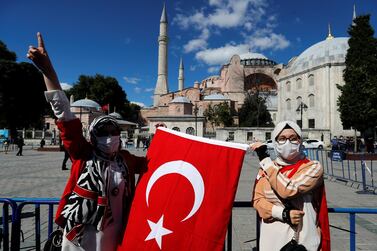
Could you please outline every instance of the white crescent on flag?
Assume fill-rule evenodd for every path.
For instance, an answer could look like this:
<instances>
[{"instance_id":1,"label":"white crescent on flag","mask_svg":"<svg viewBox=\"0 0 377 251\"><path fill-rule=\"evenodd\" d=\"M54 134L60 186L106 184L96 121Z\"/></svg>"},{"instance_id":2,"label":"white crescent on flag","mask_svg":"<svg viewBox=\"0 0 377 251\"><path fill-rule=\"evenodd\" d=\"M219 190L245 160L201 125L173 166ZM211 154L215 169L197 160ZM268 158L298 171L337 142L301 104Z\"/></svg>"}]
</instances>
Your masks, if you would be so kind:
<instances>
[{"instance_id":1,"label":"white crescent on flag","mask_svg":"<svg viewBox=\"0 0 377 251\"><path fill-rule=\"evenodd\" d=\"M197 169L191 164L187 162L180 160L176 160L178 161L173 161L165 163L156 169L150 178L147 185L146 192L146 202L149 207L149 195L150 191L157 180L163 176L169 174L179 174L183 176L190 182L192 186L194 191L195 197L194 203L192 208L188 215L182 220L182 222L188 219L193 216L200 207L202 203L204 196L205 191L203 179L201 175Z\"/></svg>"}]
</instances>

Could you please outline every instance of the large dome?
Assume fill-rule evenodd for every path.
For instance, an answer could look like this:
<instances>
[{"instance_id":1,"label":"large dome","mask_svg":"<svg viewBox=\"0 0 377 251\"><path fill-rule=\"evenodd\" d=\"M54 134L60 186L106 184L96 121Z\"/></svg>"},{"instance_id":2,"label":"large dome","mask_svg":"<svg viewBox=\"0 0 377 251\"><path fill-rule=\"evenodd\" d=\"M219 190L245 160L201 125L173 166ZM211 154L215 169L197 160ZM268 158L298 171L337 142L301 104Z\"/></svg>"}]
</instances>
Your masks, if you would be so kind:
<instances>
[{"instance_id":1,"label":"large dome","mask_svg":"<svg viewBox=\"0 0 377 251\"><path fill-rule=\"evenodd\" d=\"M349 38L345 37L338 37L340 38L327 39L323 41L317 43L307 49L296 58L292 61L291 66L288 67L290 74L297 73L310 69L314 67L329 63L344 63L348 48L349 48L348 43Z\"/></svg>"},{"instance_id":2,"label":"large dome","mask_svg":"<svg viewBox=\"0 0 377 251\"><path fill-rule=\"evenodd\" d=\"M262 54L258 53L254 53L248 52L240 55L241 63L242 65L247 66L254 66L258 67L263 66L272 66L276 65L276 62L267 58L267 57Z\"/></svg>"},{"instance_id":3,"label":"large dome","mask_svg":"<svg viewBox=\"0 0 377 251\"><path fill-rule=\"evenodd\" d=\"M268 58L264 56L265 55L258 53L254 53L248 52L240 55L241 60L250 59L268 59Z\"/></svg>"}]
</instances>

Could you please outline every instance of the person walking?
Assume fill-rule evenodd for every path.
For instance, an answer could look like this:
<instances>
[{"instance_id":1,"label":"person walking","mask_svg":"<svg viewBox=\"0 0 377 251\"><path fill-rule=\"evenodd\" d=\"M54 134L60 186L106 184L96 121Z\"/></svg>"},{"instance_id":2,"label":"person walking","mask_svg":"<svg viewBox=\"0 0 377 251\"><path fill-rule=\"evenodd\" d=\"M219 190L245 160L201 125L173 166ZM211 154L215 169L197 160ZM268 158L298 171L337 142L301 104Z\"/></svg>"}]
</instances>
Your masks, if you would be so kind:
<instances>
[{"instance_id":1,"label":"person walking","mask_svg":"<svg viewBox=\"0 0 377 251\"><path fill-rule=\"evenodd\" d=\"M19 136L19 138L17 140L18 151L16 155L17 156L23 156L22 151L23 153L23 147L25 144L24 145L24 140L22 136Z\"/></svg>"},{"instance_id":2,"label":"person walking","mask_svg":"<svg viewBox=\"0 0 377 251\"><path fill-rule=\"evenodd\" d=\"M55 222L63 229L62 251L115 251L122 240L135 190L135 173L141 174L147 170L147 162L145 157L139 157L131 154L126 150L121 150L120 139L120 126L113 117L106 115L95 118L89 127L90 142L83 137L81 121L70 111L69 101L61 87L56 73L47 54L41 34L37 33L38 47L30 46L27 55L42 72L47 90L45 95L52 108L57 119L57 125L65 148L71 156L72 164L70 176L57 209Z\"/></svg>"},{"instance_id":3,"label":"person walking","mask_svg":"<svg viewBox=\"0 0 377 251\"><path fill-rule=\"evenodd\" d=\"M323 176L323 168L318 161L312 161L305 156L302 150L302 133L300 127L295 123L291 121L283 121L276 125L273 131L272 136L274 147L277 157L274 161L270 158L265 144L258 142L251 144L251 149L257 153L260 161L260 169L256 178L252 198L252 204L261 218L259 250L263 251L278 250L294 250L287 248L294 246L300 250L319 251L317 250L330 251L330 238L327 206Z\"/></svg>"},{"instance_id":4,"label":"person walking","mask_svg":"<svg viewBox=\"0 0 377 251\"><path fill-rule=\"evenodd\" d=\"M68 160L69 158L70 160L70 156L68 152L62 144L61 147L61 151L64 151L64 158L62 164L62 170L69 170L66 166L66 164Z\"/></svg>"},{"instance_id":5,"label":"person walking","mask_svg":"<svg viewBox=\"0 0 377 251\"><path fill-rule=\"evenodd\" d=\"M9 149L10 142L9 138L6 138L4 141L4 150L5 154L7 154Z\"/></svg>"}]
</instances>

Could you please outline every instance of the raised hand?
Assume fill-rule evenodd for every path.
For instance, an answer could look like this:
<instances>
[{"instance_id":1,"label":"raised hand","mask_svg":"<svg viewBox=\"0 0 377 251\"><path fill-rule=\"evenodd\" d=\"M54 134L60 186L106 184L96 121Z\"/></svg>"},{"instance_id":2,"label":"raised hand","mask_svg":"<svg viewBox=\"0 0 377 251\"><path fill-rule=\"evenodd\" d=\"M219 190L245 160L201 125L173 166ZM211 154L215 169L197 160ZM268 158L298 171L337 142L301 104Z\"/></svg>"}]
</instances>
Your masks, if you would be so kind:
<instances>
[{"instance_id":1,"label":"raised hand","mask_svg":"<svg viewBox=\"0 0 377 251\"><path fill-rule=\"evenodd\" d=\"M33 61L34 64L46 75L48 75L50 69L51 71L52 66L46 50L44 44L42 36L39 31L37 34L38 43L38 47L37 48L31 45L30 44L29 49L27 55L28 58Z\"/></svg>"},{"instance_id":2,"label":"raised hand","mask_svg":"<svg viewBox=\"0 0 377 251\"><path fill-rule=\"evenodd\" d=\"M38 43L38 47L35 47L31 45L30 44L29 49L27 55L28 58L33 61L37 68L39 68L42 72L43 73L46 86L47 90L61 90L61 87L58 78L50 60L46 50L42 36L40 32L38 32L37 35Z\"/></svg>"}]
</instances>

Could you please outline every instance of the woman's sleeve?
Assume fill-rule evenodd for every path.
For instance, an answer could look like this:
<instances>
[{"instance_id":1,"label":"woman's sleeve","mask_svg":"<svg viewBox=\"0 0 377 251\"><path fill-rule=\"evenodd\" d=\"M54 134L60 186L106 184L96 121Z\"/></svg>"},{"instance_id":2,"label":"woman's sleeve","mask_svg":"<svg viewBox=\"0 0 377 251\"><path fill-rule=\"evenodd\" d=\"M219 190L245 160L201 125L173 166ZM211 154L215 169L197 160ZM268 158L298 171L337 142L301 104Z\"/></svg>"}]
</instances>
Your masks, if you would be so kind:
<instances>
[{"instance_id":1,"label":"woman's sleeve","mask_svg":"<svg viewBox=\"0 0 377 251\"><path fill-rule=\"evenodd\" d=\"M72 120L76 118L74 114L70 111L70 104L63 90L51 90L49 91L45 91L45 95L46 99L51 105L53 111L58 120L65 121L67 121Z\"/></svg>"},{"instance_id":2,"label":"woman's sleeve","mask_svg":"<svg viewBox=\"0 0 377 251\"><path fill-rule=\"evenodd\" d=\"M260 164L264 171L266 175L267 179L269 183L273 189L281 198L285 199L294 197L299 194L303 194L308 192L314 189L319 185L323 183L323 168L318 161L312 161L306 164L302 165L296 173L290 178L280 172L279 173L279 168L270 158L266 158L260 162Z\"/></svg>"},{"instance_id":3,"label":"woman's sleeve","mask_svg":"<svg viewBox=\"0 0 377 251\"><path fill-rule=\"evenodd\" d=\"M258 212L259 215L262 219L267 220L277 219L282 221L282 214L284 207L277 205L275 205L267 200L264 193L263 183L267 181L265 177L260 177L262 178L257 178L255 182L257 182L256 184L253 192L252 205Z\"/></svg>"},{"instance_id":4,"label":"woman's sleeve","mask_svg":"<svg viewBox=\"0 0 377 251\"><path fill-rule=\"evenodd\" d=\"M137 174L142 174L146 172L147 170L147 161L146 157L138 156L132 154L127 151L124 151L123 153L124 157L126 160L128 165L130 165L134 167L134 172Z\"/></svg>"}]
</instances>

